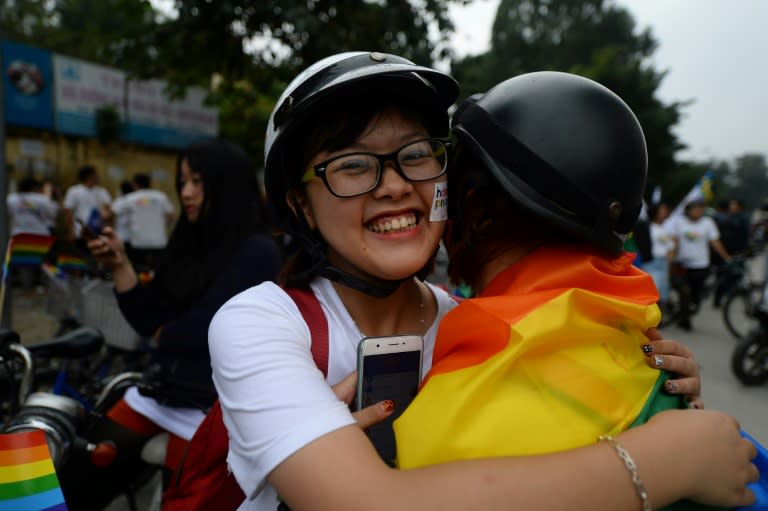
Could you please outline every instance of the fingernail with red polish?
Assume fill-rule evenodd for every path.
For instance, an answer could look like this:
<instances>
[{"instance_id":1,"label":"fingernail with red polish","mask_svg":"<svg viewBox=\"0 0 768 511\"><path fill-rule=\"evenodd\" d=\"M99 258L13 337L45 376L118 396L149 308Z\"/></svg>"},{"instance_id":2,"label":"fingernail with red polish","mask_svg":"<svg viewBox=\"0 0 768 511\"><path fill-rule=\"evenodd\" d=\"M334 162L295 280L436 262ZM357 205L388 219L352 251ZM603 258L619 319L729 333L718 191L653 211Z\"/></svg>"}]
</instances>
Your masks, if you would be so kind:
<instances>
[{"instance_id":1,"label":"fingernail with red polish","mask_svg":"<svg viewBox=\"0 0 768 511\"><path fill-rule=\"evenodd\" d=\"M395 407L395 402L392 400L384 400L381 405L385 412L389 413L393 411Z\"/></svg>"},{"instance_id":2,"label":"fingernail with red polish","mask_svg":"<svg viewBox=\"0 0 768 511\"><path fill-rule=\"evenodd\" d=\"M653 346L652 346L649 344L643 344L641 347L642 351L647 355L650 355L653 351Z\"/></svg>"},{"instance_id":3,"label":"fingernail with red polish","mask_svg":"<svg viewBox=\"0 0 768 511\"><path fill-rule=\"evenodd\" d=\"M667 381L665 384L666 389L669 391L676 391L678 388L678 386L676 382L671 381Z\"/></svg>"}]
</instances>

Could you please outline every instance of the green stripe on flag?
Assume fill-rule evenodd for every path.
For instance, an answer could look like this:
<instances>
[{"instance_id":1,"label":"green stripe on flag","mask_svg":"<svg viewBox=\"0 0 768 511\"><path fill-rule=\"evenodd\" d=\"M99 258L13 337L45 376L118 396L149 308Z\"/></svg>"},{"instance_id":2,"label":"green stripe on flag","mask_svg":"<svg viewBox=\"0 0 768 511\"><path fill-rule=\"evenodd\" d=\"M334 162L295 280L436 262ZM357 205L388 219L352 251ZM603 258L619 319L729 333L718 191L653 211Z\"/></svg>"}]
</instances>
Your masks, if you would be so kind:
<instances>
[{"instance_id":1,"label":"green stripe on flag","mask_svg":"<svg viewBox=\"0 0 768 511\"><path fill-rule=\"evenodd\" d=\"M59 487L59 483L56 474L52 473L41 477L10 483L0 484L0 508L2 508L1 501L8 500L33 495L54 489Z\"/></svg>"}]
</instances>

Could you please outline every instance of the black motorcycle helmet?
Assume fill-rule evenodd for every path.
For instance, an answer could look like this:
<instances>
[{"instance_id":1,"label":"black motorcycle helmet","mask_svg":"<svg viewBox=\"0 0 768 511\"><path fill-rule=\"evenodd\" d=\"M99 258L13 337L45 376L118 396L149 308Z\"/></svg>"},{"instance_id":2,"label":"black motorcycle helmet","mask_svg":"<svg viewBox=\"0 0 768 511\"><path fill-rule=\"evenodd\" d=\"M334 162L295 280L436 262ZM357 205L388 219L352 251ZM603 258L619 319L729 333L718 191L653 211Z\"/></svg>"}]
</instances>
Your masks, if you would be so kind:
<instances>
[{"instance_id":1,"label":"black motorcycle helmet","mask_svg":"<svg viewBox=\"0 0 768 511\"><path fill-rule=\"evenodd\" d=\"M453 119L453 129L460 146L472 152L484 164L491 176L516 203L572 238L591 243L613 255L621 253L626 236L633 227L641 210L647 170L647 153L643 132L634 114L621 98L605 87L589 79L568 73L545 71L525 74L501 82L483 95L476 95L462 103ZM459 194L452 193L452 215L461 215ZM452 175L463 170L455 165L450 168Z\"/></svg>"},{"instance_id":2,"label":"black motorcycle helmet","mask_svg":"<svg viewBox=\"0 0 768 511\"><path fill-rule=\"evenodd\" d=\"M347 52L325 58L307 68L290 83L279 99L269 119L265 142L265 163L264 180L268 203L275 223L300 239L313 259L313 266L320 269L319 274L373 296L387 296L399 286L400 281L362 280L330 266L325 259L325 245L318 233L312 232L300 211L293 212L285 199L289 191L299 186L302 170L296 164L297 149L305 142L307 126L323 122L320 113L335 105L348 105L351 98L364 101L368 98L399 97L416 106L431 135L446 137L449 133L448 108L458 97L458 84L453 78L436 70L420 66L400 56L376 52Z\"/></svg>"}]
</instances>

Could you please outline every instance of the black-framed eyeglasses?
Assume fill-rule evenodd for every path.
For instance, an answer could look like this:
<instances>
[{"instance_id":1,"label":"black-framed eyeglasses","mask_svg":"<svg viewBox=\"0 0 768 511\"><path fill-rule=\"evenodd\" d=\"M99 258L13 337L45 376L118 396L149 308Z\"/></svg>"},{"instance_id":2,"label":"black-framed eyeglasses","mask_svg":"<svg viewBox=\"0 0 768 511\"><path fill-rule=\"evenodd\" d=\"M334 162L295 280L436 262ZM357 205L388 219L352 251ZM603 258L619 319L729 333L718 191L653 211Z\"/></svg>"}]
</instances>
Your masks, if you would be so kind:
<instances>
[{"instance_id":1,"label":"black-framed eyeglasses","mask_svg":"<svg viewBox=\"0 0 768 511\"><path fill-rule=\"evenodd\" d=\"M365 152L358 152L343 154L329 159L310 167L302 177L301 182L305 183L317 176L321 178L329 191L336 197L347 198L364 194L373 190L379 185L383 169L387 161L391 161L396 172L404 179L410 182L420 182L432 180L444 174L447 166L447 154L450 143L447 139L435 138L426 138L410 142L390 153L384 154Z\"/></svg>"}]
</instances>

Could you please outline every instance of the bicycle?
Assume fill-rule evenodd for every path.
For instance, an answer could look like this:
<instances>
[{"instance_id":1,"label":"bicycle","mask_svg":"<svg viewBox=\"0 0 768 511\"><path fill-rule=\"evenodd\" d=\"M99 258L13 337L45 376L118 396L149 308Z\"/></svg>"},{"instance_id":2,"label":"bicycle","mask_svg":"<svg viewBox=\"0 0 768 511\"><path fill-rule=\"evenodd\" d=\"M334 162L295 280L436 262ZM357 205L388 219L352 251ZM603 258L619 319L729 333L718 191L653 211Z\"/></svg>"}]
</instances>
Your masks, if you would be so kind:
<instances>
[{"instance_id":1,"label":"bicycle","mask_svg":"<svg viewBox=\"0 0 768 511\"><path fill-rule=\"evenodd\" d=\"M758 320L755 315L756 307L763 299L763 294L765 286L764 282L753 280L750 274L746 257L739 257L731 267L731 271L734 271L734 279L737 283L736 287L724 297L722 309L722 317L727 330L738 340L745 339Z\"/></svg>"}]
</instances>

